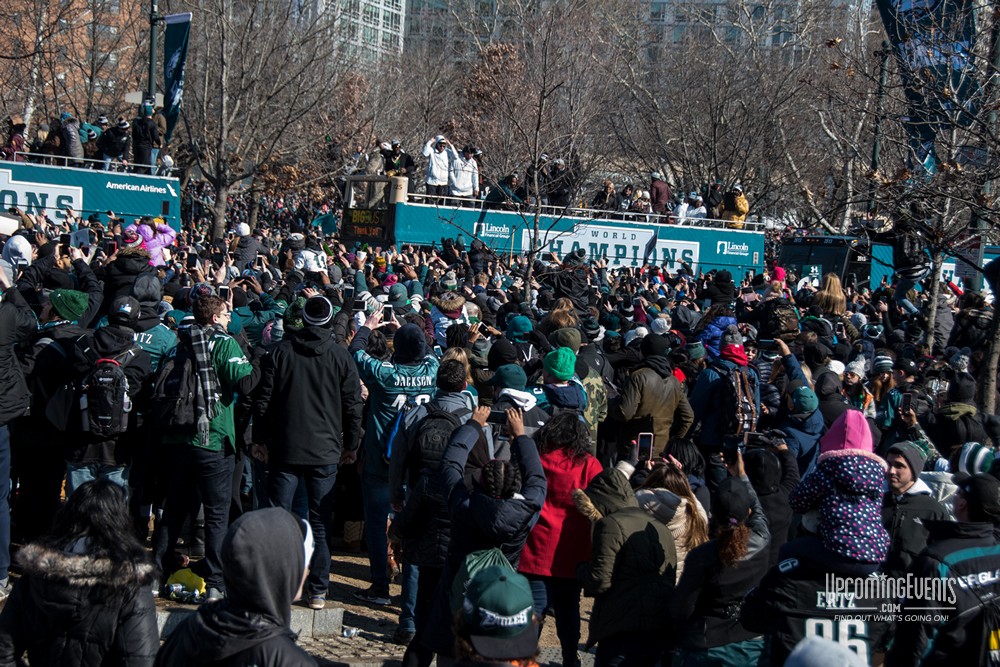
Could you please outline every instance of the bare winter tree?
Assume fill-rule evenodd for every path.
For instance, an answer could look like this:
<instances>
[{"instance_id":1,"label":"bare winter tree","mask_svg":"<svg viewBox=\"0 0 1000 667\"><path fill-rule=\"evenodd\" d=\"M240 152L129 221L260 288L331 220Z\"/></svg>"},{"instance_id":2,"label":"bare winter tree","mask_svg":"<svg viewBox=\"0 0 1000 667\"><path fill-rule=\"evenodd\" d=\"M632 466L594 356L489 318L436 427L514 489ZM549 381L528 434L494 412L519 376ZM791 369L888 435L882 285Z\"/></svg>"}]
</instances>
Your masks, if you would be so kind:
<instances>
[{"instance_id":1,"label":"bare winter tree","mask_svg":"<svg viewBox=\"0 0 1000 667\"><path fill-rule=\"evenodd\" d=\"M227 197L232 186L254 175L259 167L276 155L296 154L304 143L324 140L309 123L310 115L335 95L342 68L334 30L335 12L300 13L298 4L277 0L182 0L170 5L170 11L192 11L194 15L188 58L189 65L181 133L194 148L194 160L215 191L213 238L219 238L225 233Z\"/></svg>"},{"instance_id":2,"label":"bare winter tree","mask_svg":"<svg viewBox=\"0 0 1000 667\"><path fill-rule=\"evenodd\" d=\"M539 204L546 198L546 166L542 157L562 158L573 166L573 193L590 175L613 164L613 150L604 120L616 96L616 81L623 75L628 52L604 27L631 14L634 4L623 1L572 0L559 3L511 0L497 2L493 11L485 14L477 12L478 3L453 3L454 19L466 28L466 34L477 54L477 62L464 76L453 128L464 136L473 137L485 153L482 169L493 182L516 170L523 175L531 209L521 209L526 229L530 229L529 260L539 251L547 230L542 228L543 210ZM564 211L549 211L556 221Z\"/></svg>"}]
</instances>

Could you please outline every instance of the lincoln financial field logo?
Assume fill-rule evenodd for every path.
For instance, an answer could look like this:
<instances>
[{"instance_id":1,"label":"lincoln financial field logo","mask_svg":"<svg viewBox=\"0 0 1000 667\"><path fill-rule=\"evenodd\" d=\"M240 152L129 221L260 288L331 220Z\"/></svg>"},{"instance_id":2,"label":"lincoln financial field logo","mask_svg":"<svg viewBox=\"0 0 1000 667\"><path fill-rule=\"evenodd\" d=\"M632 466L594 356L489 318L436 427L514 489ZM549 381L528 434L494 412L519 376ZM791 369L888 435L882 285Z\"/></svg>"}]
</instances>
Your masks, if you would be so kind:
<instances>
[{"instance_id":1,"label":"lincoln financial field logo","mask_svg":"<svg viewBox=\"0 0 1000 667\"><path fill-rule=\"evenodd\" d=\"M726 241L719 241L717 244L716 254L730 256L748 256L750 253L750 246L744 243L737 243Z\"/></svg>"},{"instance_id":2,"label":"lincoln financial field logo","mask_svg":"<svg viewBox=\"0 0 1000 667\"><path fill-rule=\"evenodd\" d=\"M481 223L476 223L474 229L474 235L481 238L498 238L502 239L511 237L512 231L508 225L504 224L496 224L489 222L483 222Z\"/></svg>"}]
</instances>

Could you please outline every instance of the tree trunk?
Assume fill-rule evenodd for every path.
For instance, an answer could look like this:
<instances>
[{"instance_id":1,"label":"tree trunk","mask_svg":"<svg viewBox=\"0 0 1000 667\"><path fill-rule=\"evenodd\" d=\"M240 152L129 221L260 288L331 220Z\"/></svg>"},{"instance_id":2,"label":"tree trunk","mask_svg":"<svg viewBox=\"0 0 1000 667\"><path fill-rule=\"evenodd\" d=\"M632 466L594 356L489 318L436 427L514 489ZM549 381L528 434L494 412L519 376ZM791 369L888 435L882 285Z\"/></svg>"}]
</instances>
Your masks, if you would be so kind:
<instances>
[{"instance_id":1,"label":"tree trunk","mask_svg":"<svg viewBox=\"0 0 1000 667\"><path fill-rule=\"evenodd\" d=\"M991 415L996 413L997 376L1000 365L1000 317L994 312L991 328L991 336L986 376L983 383L983 393L981 400L984 412Z\"/></svg>"},{"instance_id":2,"label":"tree trunk","mask_svg":"<svg viewBox=\"0 0 1000 667\"><path fill-rule=\"evenodd\" d=\"M927 320L927 344L929 349L929 353L933 355L934 347L934 332L938 309L938 302L941 286L941 282L939 278L944 259L944 254L940 251L933 252L932 265L929 310Z\"/></svg>"},{"instance_id":3,"label":"tree trunk","mask_svg":"<svg viewBox=\"0 0 1000 667\"><path fill-rule=\"evenodd\" d=\"M215 189L215 193L216 199L212 211L214 220L212 236L212 240L217 240L223 238L226 232L226 213L229 185L227 179L219 179L216 184Z\"/></svg>"},{"instance_id":4,"label":"tree trunk","mask_svg":"<svg viewBox=\"0 0 1000 667\"><path fill-rule=\"evenodd\" d=\"M259 179L254 176L250 191L250 206L248 216L248 223L251 230L252 231L256 229L259 212L259 202L261 191L260 187L258 184Z\"/></svg>"}]
</instances>

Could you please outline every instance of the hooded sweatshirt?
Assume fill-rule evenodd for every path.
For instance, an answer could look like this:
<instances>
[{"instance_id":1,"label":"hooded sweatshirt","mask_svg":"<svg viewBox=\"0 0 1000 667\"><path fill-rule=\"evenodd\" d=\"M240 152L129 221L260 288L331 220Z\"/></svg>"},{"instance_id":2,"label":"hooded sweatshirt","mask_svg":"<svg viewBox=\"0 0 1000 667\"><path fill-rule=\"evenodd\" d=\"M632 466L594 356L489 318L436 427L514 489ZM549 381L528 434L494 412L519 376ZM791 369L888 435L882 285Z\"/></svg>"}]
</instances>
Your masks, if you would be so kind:
<instances>
[{"instance_id":1,"label":"hooded sweatshirt","mask_svg":"<svg viewBox=\"0 0 1000 667\"><path fill-rule=\"evenodd\" d=\"M15 267L20 265L29 266L32 262L32 250L30 242L23 236L19 235L14 235L7 240L2 252L2 258Z\"/></svg>"},{"instance_id":2,"label":"hooded sweatshirt","mask_svg":"<svg viewBox=\"0 0 1000 667\"><path fill-rule=\"evenodd\" d=\"M159 308L162 297L162 287L158 277L151 273L143 273L137 277L130 294L140 302L140 315L134 334L135 343L150 355L154 374L158 370L162 362L176 346L178 341L176 333L162 323L159 314Z\"/></svg>"},{"instance_id":3,"label":"hooded sweatshirt","mask_svg":"<svg viewBox=\"0 0 1000 667\"><path fill-rule=\"evenodd\" d=\"M219 667L233 667L251 665L314 666L316 662L295 644L296 635L290 630L291 604L302 582L305 571L304 527L299 520L281 508L266 508L245 514L230 526L222 546L222 558L227 598L219 602L202 605L196 613L185 619L169 637L158 653L156 664L163 667L195 665L213 665Z\"/></svg>"},{"instance_id":4,"label":"hooded sweatshirt","mask_svg":"<svg viewBox=\"0 0 1000 667\"><path fill-rule=\"evenodd\" d=\"M873 453L871 431L863 414L856 410L849 410L836 420L820 442L821 453L815 469L804 477L788 499L792 509L802 514L819 509L819 534L825 549L844 558L867 564L880 563L885 560L889 544L889 537L881 521L882 490L887 466L885 461Z\"/></svg>"}]
</instances>

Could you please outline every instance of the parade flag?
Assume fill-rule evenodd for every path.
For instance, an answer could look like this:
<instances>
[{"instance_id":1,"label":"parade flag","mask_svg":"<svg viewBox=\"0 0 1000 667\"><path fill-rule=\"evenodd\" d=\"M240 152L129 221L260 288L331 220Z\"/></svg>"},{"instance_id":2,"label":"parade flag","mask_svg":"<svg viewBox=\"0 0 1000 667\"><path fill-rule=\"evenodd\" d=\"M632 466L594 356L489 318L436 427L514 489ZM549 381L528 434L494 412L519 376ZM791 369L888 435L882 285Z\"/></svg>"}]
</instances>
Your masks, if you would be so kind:
<instances>
[{"instance_id":1,"label":"parade flag","mask_svg":"<svg viewBox=\"0 0 1000 667\"><path fill-rule=\"evenodd\" d=\"M949 127L969 126L978 111L982 89L978 80L974 57L976 27L972 0L877 0L877 5L900 71L908 106L907 116L902 120L909 136L915 166L922 166L929 175L937 169L934 143L939 132Z\"/></svg>"},{"instance_id":2,"label":"parade flag","mask_svg":"<svg viewBox=\"0 0 1000 667\"><path fill-rule=\"evenodd\" d=\"M166 140L169 140L179 117L183 96L184 76L192 13L187 13L168 15L164 17L166 27L164 53L164 85L166 93L164 100L164 114L167 121Z\"/></svg>"}]
</instances>

